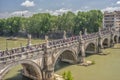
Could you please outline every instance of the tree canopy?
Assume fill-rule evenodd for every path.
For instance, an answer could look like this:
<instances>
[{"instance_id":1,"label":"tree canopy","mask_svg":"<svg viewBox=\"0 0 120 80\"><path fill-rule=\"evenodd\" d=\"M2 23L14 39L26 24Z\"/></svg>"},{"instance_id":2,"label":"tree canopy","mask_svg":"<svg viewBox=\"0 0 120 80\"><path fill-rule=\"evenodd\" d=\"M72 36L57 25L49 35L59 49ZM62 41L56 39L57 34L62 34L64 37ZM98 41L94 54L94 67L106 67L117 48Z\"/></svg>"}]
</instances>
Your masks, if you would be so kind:
<instances>
[{"instance_id":1,"label":"tree canopy","mask_svg":"<svg viewBox=\"0 0 120 80\"><path fill-rule=\"evenodd\" d=\"M98 27L102 27L102 21L103 15L101 11L99 10L89 10L91 11L84 12L80 12L80 11L76 14L72 12L70 12L70 11L61 15L52 15L48 13L41 13L35 14L32 16L27 18L23 17L13 17L5 19L0 19L0 35L8 34L13 35L14 35L22 31L26 32L27 33L31 33L29 34L36 35L38 38L40 35L41 34L45 34L49 32L60 31L65 31L63 30L71 32L73 34L78 34L80 30L82 31L86 28L87 28L89 33L98 31Z\"/></svg>"}]
</instances>

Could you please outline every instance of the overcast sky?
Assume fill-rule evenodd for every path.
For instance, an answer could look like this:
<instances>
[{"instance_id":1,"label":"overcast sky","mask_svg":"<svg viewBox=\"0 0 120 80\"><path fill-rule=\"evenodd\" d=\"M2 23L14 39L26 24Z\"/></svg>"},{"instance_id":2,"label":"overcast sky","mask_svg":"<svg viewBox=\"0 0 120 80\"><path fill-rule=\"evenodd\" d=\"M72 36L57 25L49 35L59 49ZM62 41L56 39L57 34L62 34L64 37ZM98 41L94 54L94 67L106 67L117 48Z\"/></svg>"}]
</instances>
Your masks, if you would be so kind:
<instances>
[{"instance_id":1,"label":"overcast sky","mask_svg":"<svg viewBox=\"0 0 120 80\"><path fill-rule=\"evenodd\" d=\"M16 15L20 16L22 14L26 15L24 16L29 16L35 13L44 12L48 12L55 15L63 13L69 11L77 12L78 11L84 11L94 9L99 9L103 11L108 10L106 11L120 10L120 0L0 0L0 18L3 18Z\"/></svg>"}]
</instances>

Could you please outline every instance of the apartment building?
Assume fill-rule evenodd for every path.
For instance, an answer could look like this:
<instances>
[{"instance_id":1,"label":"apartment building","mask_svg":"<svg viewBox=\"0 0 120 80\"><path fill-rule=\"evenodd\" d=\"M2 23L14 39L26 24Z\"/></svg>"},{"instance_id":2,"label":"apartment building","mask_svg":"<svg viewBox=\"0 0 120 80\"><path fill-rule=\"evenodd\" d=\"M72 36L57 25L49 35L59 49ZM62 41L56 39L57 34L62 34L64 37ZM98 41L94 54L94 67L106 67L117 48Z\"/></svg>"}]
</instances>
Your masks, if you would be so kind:
<instances>
[{"instance_id":1,"label":"apartment building","mask_svg":"<svg viewBox=\"0 0 120 80\"><path fill-rule=\"evenodd\" d=\"M120 11L116 11L112 12L105 11L104 13L103 22L103 28L113 27L116 28L120 28Z\"/></svg>"}]
</instances>

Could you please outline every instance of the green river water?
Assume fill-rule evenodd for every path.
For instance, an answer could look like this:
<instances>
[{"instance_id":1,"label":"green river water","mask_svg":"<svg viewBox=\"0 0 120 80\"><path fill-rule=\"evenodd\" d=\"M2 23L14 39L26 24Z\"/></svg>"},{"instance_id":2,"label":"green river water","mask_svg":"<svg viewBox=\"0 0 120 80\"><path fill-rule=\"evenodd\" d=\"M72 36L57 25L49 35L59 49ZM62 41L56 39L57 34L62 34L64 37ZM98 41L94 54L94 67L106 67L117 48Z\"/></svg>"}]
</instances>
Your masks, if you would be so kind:
<instances>
[{"instance_id":1,"label":"green river water","mask_svg":"<svg viewBox=\"0 0 120 80\"><path fill-rule=\"evenodd\" d=\"M59 66L61 68L59 69L54 73L60 74L60 75L65 71L71 71L72 75L74 78L74 80L120 80L120 48L118 49L108 48L110 49L106 49L104 50L105 52L108 51L111 53L108 55L102 56L104 55L93 55L86 57L86 60L90 60L95 61L95 64L90 66L84 67L85 66L80 66L76 64L77 65L70 65L63 63L65 64L61 63L63 64ZM5 75L6 76L2 79L5 80L31 80L24 77L21 75L21 71L22 67L19 65L18 65L14 67ZM2 41L1 40L0 44L4 43L2 42L3 40L3 38ZM118 45L114 45L116 46L120 46L120 44L116 44ZM34 41L37 42L39 41ZM17 42L16 43L17 45Z\"/></svg>"}]
</instances>

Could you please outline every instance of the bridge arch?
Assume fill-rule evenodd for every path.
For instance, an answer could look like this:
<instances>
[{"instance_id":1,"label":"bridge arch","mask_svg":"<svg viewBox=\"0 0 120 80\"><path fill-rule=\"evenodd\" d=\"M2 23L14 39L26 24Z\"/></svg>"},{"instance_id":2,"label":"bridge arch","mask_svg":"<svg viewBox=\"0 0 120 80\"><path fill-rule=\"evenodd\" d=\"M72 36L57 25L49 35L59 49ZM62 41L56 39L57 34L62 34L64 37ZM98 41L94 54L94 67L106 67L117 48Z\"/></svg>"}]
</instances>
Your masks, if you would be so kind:
<instances>
[{"instance_id":1,"label":"bridge arch","mask_svg":"<svg viewBox=\"0 0 120 80\"><path fill-rule=\"evenodd\" d=\"M76 51L74 49L70 49L69 48L65 49L58 51L56 55L55 56L54 55L55 59L53 63L54 71L55 69L55 65L57 62L57 61L61 60L59 61L67 62L73 64L77 62L77 58Z\"/></svg>"},{"instance_id":2,"label":"bridge arch","mask_svg":"<svg viewBox=\"0 0 120 80\"><path fill-rule=\"evenodd\" d=\"M20 64L22 65L23 69L23 75L26 74L26 72L28 72L27 75L25 75L25 76L35 80L42 80L42 72L40 66L39 68L39 64L38 66L34 61L30 60L20 60L22 61L14 62L5 67L2 73L2 74L4 77L6 73L14 67Z\"/></svg>"},{"instance_id":3,"label":"bridge arch","mask_svg":"<svg viewBox=\"0 0 120 80\"><path fill-rule=\"evenodd\" d=\"M104 38L102 42L103 49L104 48L110 47L109 46L109 39L108 38Z\"/></svg>"},{"instance_id":4,"label":"bridge arch","mask_svg":"<svg viewBox=\"0 0 120 80\"><path fill-rule=\"evenodd\" d=\"M88 43L85 48L85 52L88 53L96 53L96 44L92 42L90 43Z\"/></svg>"},{"instance_id":5,"label":"bridge arch","mask_svg":"<svg viewBox=\"0 0 120 80\"><path fill-rule=\"evenodd\" d=\"M120 37L119 35L118 41L120 44Z\"/></svg>"},{"instance_id":6,"label":"bridge arch","mask_svg":"<svg viewBox=\"0 0 120 80\"><path fill-rule=\"evenodd\" d=\"M119 41L119 37L116 35L114 35L113 39L115 44L116 43Z\"/></svg>"}]
</instances>

